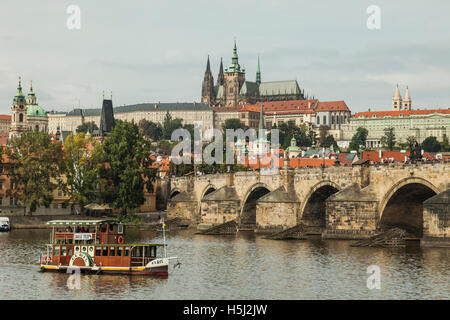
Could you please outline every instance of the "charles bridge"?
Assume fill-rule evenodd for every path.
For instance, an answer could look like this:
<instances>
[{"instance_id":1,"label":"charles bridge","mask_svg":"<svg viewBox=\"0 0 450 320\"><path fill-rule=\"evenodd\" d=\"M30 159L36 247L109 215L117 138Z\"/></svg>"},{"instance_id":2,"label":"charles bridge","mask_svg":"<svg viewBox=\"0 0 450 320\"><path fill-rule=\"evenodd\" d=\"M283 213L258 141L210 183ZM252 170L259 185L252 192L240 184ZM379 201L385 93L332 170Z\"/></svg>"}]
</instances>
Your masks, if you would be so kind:
<instances>
[{"instance_id":1,"label":"charles bridge","mask_svg":"<svg viewBox=\"0 0 450 320\"><path fill-rule=\"evenodd\" d=\"M415 238L420 239L423 246L450 245L450 162L436 163L370 165L367 161L359 161L350 167L303 168L293 169L287 166L276 171L231 172L227 173L172 178L169 184L168 217L185 220L201 229L219 225L231 221L236 221L240 230L253 230L260 233L270 233L294 227L300 224L309 226L313 233L321 234L324 239L364 239L394 227L402 228Z\"/></svg>"}]
</instances>

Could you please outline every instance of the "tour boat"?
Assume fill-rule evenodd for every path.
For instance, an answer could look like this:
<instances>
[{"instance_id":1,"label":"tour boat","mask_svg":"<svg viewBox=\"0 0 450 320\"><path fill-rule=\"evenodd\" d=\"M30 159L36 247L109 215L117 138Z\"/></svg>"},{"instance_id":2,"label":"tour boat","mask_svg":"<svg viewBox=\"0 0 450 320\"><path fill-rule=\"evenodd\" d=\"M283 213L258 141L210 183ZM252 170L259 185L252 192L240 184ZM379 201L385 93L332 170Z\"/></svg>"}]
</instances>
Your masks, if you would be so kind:
<instances>
[{"instance_id":1,"label":"tour boat","mask_svg":"<svg viewBox=\"0 0 450 320\"><path fill-rule=\"evenodd\" d=\"M125 225L115 220L54 220L46 223L53 227L50 236L50 241L47 245L46 255L41 254L39 264L42 271L50 271L71 272L77 267L82 273L107 274L146 275L168 276L169 262L177 257L167 257L165 238L165 226L163 221L163 244L144 244L126 243L125 238Z\"/></svg>"},{"instance_id":2,"label":"tour boat","mask_svg":"<svg viewBox=\"0 0 450 320\"><path fill-rule=\"evenodd\" d=\"M10 227L9 218L7 217L0 217L0 232L5 232L10 231Z\"/></svg>"}]
</instances>

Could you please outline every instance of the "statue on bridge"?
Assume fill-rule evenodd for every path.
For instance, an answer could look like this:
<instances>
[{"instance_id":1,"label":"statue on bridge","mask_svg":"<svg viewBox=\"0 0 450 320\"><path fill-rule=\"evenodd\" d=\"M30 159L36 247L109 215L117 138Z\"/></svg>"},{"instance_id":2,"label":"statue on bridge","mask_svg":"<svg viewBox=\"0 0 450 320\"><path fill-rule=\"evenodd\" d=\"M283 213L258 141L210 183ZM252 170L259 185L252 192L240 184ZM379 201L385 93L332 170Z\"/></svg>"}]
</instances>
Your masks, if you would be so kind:
<instances>
[{"instance_id":1,"label":"statue on bridge","mask_svg":"<svg viewBox=\"0 0 450 320\"><path fill-rule=\"evenodd\" d=\"M416 141L410 145L411 154L410 155L411 163L417 163L415 162L422 159L421 147L421 144L418 143L416 139ZM414 146L414 147L412 146L413 144Z\"/></svg>"}]
</instances>

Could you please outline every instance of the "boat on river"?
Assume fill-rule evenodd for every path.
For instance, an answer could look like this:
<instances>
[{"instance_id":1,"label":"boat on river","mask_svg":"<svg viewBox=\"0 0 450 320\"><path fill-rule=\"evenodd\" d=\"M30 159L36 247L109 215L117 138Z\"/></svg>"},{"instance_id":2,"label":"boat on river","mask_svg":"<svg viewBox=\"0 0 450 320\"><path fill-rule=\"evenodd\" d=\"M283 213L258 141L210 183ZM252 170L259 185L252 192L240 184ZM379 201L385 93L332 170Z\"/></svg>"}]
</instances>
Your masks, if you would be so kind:
<instances>
[{"instance_id":1,"label":"boat on river","mask_svg":"<svg viewBox=\"0 0 450 320\"><path fill-rule=\"evenodd\" d=\"M6 232L10 231L10 222L8 217L0 217L0 232Z\"/></svg>"},{"instance_id":2,"label":"boat on river","mask_svg":"<svg viewBox=\"0 0 450 320\"><path fill-rule=\"evenodd\" d=\"M125 225L115 220L53 220L46 223L52 227L49 242L46 246L46 253L40 255L39 264L41 271L48 271L71 272L78 267L81 273L139 275L147 275L168 276L169 264L170 260L177 259L176 257L168 257L165 239L165 226L163 221L163 244L145 244L127 243L125 236Z\"/></svg>"}]
</instances>

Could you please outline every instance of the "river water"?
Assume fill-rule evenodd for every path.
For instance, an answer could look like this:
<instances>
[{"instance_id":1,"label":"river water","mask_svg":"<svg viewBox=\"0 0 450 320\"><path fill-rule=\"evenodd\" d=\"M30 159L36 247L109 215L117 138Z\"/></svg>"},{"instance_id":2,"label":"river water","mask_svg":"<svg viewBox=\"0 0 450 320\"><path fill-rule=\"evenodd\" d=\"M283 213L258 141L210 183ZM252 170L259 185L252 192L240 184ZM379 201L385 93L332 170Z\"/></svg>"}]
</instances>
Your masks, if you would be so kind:
<instances>
[{"instance_id":1,"label":"river water","mask_svg":"<svg viewBox=\"0 0 450 320\"><path fill-rule=\"evenodd\" d=\"M195 235L193 230L182 230L167 232L169 256L177 256L182 264L179 268L170 267L169 278L160 278L137 276L101 275L81 275L81 290L69 289L67 285L68 274L39 272L37 261L49 237L49 230L14 230L9 233L0 233L0 299L193 299L426 299L450 299L450 248L421 248L417 246L402 248L366 248L350 247L350 241L324 241L319 238L302 241L283 241L267 240L252 233L241 233L235 236L215 236ZM151 231L133 230L127 229L127 237L132 242L162 242L162 235ZM371 264L380 267L380 289L367 289L368 276L367 269Z\"/></svg>"}]
</instances>

